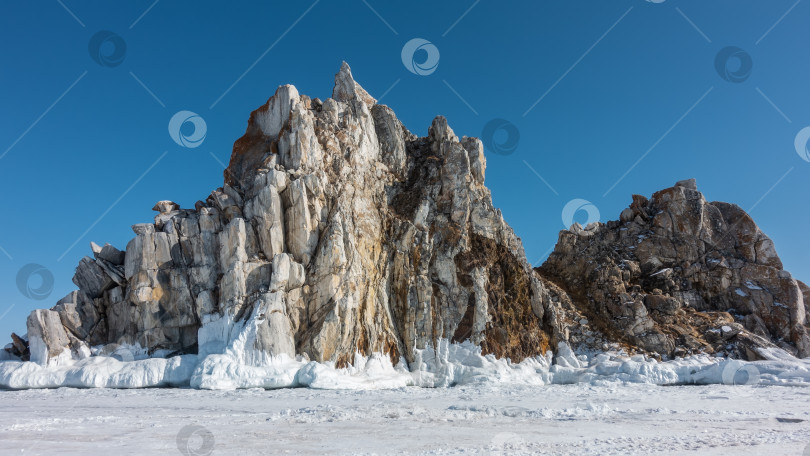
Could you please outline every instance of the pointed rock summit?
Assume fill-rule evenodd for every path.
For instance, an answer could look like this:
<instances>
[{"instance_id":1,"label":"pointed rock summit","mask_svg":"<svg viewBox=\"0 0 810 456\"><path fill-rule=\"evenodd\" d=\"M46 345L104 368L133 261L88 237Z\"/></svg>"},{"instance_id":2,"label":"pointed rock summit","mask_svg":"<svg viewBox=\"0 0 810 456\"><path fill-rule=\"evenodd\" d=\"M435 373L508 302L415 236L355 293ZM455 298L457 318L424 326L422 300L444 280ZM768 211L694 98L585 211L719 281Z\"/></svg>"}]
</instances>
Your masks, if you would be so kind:
<instances>
[{"instance_id":1,"label":"pointed rock summit","mask_svg":"<svg viewBox=\"0 0 810 456\"><path fill-rule=\"evenodd\" d=\"M377 104L377 100L370 96L358 83L354 81L349 65L344 61L341 66L340 70L335 77L335 85L333 91L332 98L338 101L349 102L354 99L358 99L363 102L369 107L371 107Z\"/></svg>"},{"instance_id":2,"label":"pointed rock summit","mask_svg":"<svg viewBox=\"0 0 810 456\"><path fill-rule=\"evenodd\" d=\"M227 385L269 385L254 368L281 357L330 362L341 368L353 363L356 355L382 354L412 370L421 368L420 352L445 344L472 342L485 353L515 361L544 354L566 342L578 350L622 350L668 357L703 352L752 359L775 347L805 357L809 351L805 302L809 289L784 271L772 243L737 205L707 202L692 179L646 198L637 195L618 221L596 225L587 233L564 230L550 259L535 271L528 262L520 240L493 206L490 192L484 185L486 162L480 140L456 136L444 117L435 117L425 138L408 132L389 107L378 104L354 79L345 61L336 77L332 97L322 101L302 95L286 84L250 115L245 134L235 142L223 185L188 210L171 201L157 202L155 222L133 225L135 236L122 251L92 244L93 255L82 258L73 280L78 287L49 310L35 310L28 319L28 340L15 336L8 352L46 366L118 351L118 347L138 347L154 357L196 354L191 386L210 387L224 371L241 379Z\"/></svg>"}]
</instances>

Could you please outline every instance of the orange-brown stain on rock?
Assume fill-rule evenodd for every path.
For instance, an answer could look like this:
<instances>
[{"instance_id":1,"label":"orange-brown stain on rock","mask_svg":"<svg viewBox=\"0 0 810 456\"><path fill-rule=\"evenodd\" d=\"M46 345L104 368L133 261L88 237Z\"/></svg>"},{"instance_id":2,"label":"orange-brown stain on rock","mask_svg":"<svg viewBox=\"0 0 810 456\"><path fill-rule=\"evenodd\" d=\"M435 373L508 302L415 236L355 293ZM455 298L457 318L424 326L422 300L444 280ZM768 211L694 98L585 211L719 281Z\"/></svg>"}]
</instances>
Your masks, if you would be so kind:
<instances>
[{"instance_id":1,"label":"orange-brown stain on rock","mask_svg":"<svg viewBox=\"0 0 810 456\"><path fill-rule=\"evenodd\" d=\"M484 331L484 339L481 344L483 354L493 354L499 358L509 358L516 361L529 357L546 354L550 344L550 337L540 318L535 315L531 305L532 294L531 275L526 273L517 258L512 255L505 246L498 244L493 240L475 234L471 235L471 249L459 255L455 258L457 269L463 271L470 271L478 267L484 267L488 273L487 290L488 309L490 320ZM465 332L471 332L473 304L471 300L454 339L463 338Z\"/></svg>"}]
</instances>

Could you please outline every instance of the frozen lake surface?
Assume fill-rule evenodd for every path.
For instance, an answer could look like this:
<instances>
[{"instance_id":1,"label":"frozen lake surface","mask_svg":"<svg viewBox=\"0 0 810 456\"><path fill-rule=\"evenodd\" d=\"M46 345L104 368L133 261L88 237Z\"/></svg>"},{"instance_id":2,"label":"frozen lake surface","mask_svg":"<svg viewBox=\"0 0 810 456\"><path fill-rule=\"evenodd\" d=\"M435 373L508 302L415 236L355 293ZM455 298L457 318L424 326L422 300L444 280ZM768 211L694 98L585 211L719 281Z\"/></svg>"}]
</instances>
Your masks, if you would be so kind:
<instances>
[{"instance_id":1,"label":"frozen lake surface","mask_svg":"<svg viewBox=\"0 0 810 456\"><path fill-rule=\"evenodd\" d=\"M0 392L0 454L83 454L166 454L219 455L276 454L456 454L653 455L678 454L711 455L810 455L810 388L799 386L664 386L618 383L600 386L584 384L536 386L472 385L436 389L412 387L385 390L251 389L228 391L181 389L49 389Z\"/></svg>"}]
</instances>

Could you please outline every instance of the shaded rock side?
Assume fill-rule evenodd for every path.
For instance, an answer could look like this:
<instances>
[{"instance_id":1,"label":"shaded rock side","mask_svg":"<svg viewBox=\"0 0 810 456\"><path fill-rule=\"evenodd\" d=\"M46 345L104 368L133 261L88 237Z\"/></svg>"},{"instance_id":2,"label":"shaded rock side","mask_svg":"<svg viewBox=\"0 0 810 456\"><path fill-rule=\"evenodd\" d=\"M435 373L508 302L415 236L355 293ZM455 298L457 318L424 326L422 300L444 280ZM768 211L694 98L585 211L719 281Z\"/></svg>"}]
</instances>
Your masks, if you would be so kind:
<instances>
[{"instance_id":1,"label":"shaded rock side","mask_svg":"<svg viewBox=\"0 0 810 456\"><path fill-rule=\"evenodd\" d=\"M575 310L582 313L588 324L610 340L623 343L629 348L669 356L679 356L700 352L720 354L739 358L758 359L761 348L777 346L799 357L810 356L810 341L808 337L806 300L809 296L807 286L791 277L783 268L773 243L741 208L732 204L707 201L692 179L655 193L651 199L634 194L632 204L621 213L620 220L583 227L576 225L561 232L555 250L538 270L539 275L556 284L568 294ZM575 337L574 344L587 345L595 341Z\"/></svg>"}]
</instances>

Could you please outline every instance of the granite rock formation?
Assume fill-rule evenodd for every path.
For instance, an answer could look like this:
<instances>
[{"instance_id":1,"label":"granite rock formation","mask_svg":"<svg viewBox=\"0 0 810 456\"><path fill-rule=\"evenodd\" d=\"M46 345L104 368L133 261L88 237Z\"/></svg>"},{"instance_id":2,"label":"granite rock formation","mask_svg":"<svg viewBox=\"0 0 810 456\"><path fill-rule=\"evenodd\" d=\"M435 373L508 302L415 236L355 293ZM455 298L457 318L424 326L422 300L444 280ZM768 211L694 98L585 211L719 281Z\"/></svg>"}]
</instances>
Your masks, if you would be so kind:
<instances>
[{"instance_id":1,"label":"granite rock formation","mask_svg":"<svg viewBox=\"0 0 810 456\"><path fill-rule=\"evenodd\" d=\"M456 135L442 116L435 118L425 138L410 133L388 107L380 104L355 82L345 62L336 76L332 99L311 99L287 84L250 115L246 132L235 143L223 186L188 210L169 200L156 203L154 222L133 225L135 236L123 250L91 243L92 255L81 259L73 279L78 288L48 310L35 310L27 320L28 339L14 335L9 352L43 365L116 352L118 345L139 346L155 357L198 352L206 370L205 356L236 352L240 365L259 364L281 355L349 365L357 354L384 353L394 362L414 363L417 352L442 340L477 343L484 353L519 360L544 353L565 341L578 350L616 349L668 357L704 352L755 360L763 347L779 347L801 357L810 354L805 302L810 290L784 270L771 241L737 205L707 202L691 180L646 198L637 195L618 221L562 231L555 251L541 268L533 270L515 233L504 221L484 184L486 163L480 140Z\"/></svg>"},{"instance_id":2,"label":"granite rock formation","mask_svg":"<svg viewBox=\"0 0 810 456\"><path fill-rule=\"evenodd\" d=\"M157 202L155 222L132 226L136 235L123 253L111 246L93 246L93 257L82 258L73 280L79 288L50 309L36 311L27 322L32 360L43 363L63 357L77 358L89 353L88 347L106 344L137 344L159 354L218 351L216 347L199 347L198 332L208 323L227 319L226 327L249 319L256 326L252 349L268 355L305 355L314 360L348 364L356 354L387 353L395 363L440 339L480 343L486 353L518 359L547 352L553 341L545 313L550 299L525 257L522 244L492 204L489 190L484 186L485 158L479 139L456 136L442 116L434 119L426 138L411 134L385 105L379 105L354 79L345 62L336 76L333 97L323 101L298 94L294 86L284 85L249 118L246 134L235 142L224 185L191 209L182 209L172 201Z\"/></svg>"}]
</instances>

